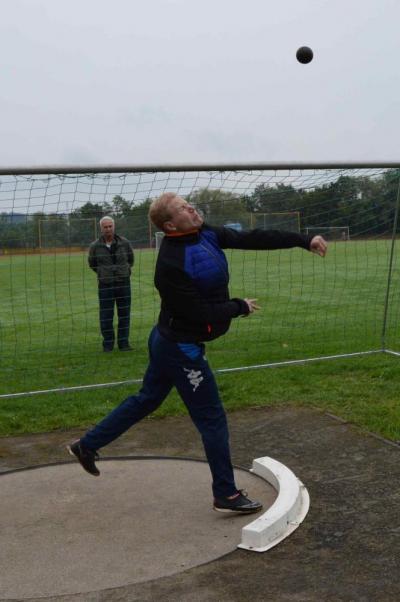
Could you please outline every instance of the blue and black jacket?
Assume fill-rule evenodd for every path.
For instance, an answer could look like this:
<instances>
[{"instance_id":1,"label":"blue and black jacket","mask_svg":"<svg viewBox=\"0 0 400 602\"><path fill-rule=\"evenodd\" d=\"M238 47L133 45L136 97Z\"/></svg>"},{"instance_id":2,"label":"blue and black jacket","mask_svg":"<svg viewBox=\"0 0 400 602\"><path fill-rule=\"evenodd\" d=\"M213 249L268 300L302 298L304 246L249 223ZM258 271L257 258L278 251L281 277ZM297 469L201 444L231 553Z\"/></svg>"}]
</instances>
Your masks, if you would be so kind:
<instances>
[{"instance_id":1,"label":"blue and black jacket","mask_svg":"<svg viewBox=\"0 0 400 602\"><path fill-rule=\"evenodd\" d=\"M212 340L224 334L229 328L232 319L250 313L247 304L243 299L229 297L229 274L227 261L223 249L269 250L298 247L308 250L312 237L293 232L265 230L238 231L223 227L212 227L204 224L199 231L180 236L165 236L160 247L155 272L155 285L161 297L161 309L158 323L158 327L162 335L172 341L197 343Z\"/></svg>"}]
</instances>

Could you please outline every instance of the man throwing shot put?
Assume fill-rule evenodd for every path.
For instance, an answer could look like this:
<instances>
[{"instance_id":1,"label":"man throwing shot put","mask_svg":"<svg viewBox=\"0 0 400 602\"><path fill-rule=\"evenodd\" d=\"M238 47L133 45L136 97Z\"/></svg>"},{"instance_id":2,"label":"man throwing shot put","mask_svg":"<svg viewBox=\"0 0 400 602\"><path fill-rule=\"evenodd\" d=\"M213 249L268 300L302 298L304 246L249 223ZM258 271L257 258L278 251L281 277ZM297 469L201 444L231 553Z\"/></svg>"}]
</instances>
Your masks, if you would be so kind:
<instances>
[{"instance_id":1,"label":"man throwing shot put","mask_svg":"<svg viewBox=\"0 0 400 602\"><path fill-rule=\"evenodd\" d=\"M327 244L321 236L312 237L290 232L256 230L239 232L228 228L206 226L198 212L181 197L172 192L164 194L151 204L149 214L153 223L165 233L159 252L155 272L155 283L161 298L161 309L157 325L151 331L149 339L149 363L140 392L126 399L96 426L68 448L87 472L96 476L100 474L95 462L98 450L118 437L133 425L158 408L171 390L175 386L201 436L212 476L213 508L221 512L254 513L263 507L259 502L250 500L245 492L237 488L231 461L227 421L214 376L205 357L205 342L215 339L228 331L232 318L247 316L259 309L255 299L230 298L228 288L229 276L227 262L223 248L266 250L300 247L325 257Z\"/></svg>"}]
</instances>

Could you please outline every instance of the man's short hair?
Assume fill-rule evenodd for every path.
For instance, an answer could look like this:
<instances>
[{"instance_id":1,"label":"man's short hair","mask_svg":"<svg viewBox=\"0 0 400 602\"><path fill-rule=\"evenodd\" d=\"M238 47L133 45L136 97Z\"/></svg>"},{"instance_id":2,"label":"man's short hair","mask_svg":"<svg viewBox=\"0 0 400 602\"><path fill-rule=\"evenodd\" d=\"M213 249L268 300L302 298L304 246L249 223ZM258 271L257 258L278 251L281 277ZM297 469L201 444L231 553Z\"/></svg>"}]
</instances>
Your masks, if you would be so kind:
<instances>
[{"instance_id":1,"label":"man's short hair","mask_svg":"<svg viewBox=\"0 0 400 602\"><path fill-rule=\"evenodd\" d=\"M112 222L114 225L115 223L114 219L110 216L104 216L100 219L99 224L101 228L103 222L107 220Z\"/></svg>"},{"instance_id":2,"label":"man's short hair","mask_svg":"<svg viewBox=\"0 0 400 602\"><path fill-rule=\"evenodd\" d=\"M164 223L172 218L172 216L169 210L169 206L172 200L179 196L177 193L171 192L166 192L152 202L149 209L149 217L151 221L155 226L161 230L165 230L163 229Z\"/></svg>"}]
</instances>

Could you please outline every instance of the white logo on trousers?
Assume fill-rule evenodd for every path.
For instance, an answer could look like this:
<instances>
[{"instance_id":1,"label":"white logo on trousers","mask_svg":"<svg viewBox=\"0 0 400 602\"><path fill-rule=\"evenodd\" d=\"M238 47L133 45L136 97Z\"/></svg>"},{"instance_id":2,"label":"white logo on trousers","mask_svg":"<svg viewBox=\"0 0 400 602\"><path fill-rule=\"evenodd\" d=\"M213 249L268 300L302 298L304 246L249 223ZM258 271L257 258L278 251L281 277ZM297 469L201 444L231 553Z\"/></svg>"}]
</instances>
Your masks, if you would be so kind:
<instances>
[{"instance_id":1,"label":"white logo on trousers","mask_svg":"<svg viewBox=\"0 0 400 602\"><path fill-rule=\"evenodd\" d=\"M197 371L192 369L191 370L184 368L184 371L188 373L187 376L191 385L193 386L193 392L195 392L197 388L204 379L201 375L201 370Z\"/></svg>"}]
</instances>

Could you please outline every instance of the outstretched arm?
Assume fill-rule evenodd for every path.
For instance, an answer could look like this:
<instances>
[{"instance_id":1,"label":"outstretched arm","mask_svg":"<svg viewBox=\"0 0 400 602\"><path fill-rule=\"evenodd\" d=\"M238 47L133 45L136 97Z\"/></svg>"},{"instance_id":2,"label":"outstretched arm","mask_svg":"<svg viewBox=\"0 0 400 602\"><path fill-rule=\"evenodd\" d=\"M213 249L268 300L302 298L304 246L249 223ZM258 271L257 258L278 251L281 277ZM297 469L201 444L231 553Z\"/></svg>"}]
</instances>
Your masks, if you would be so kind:
<instances>
[{"instance_id":1,"label":"outstretched arm","mask_svg":"<svg viewBox=\"0 0 400 602\"><path fill-rule=\"evenodd\" d=\"M222 248L233 248L253 250L271 250L298 247L308 250L324 257L327 250L327 243L322 236L318 235L314 237L296 232L289 232L277 230L264 230L258 229L239 232L225 227L214 227L213 229Z\"/></svg>"},{"instance_id":2,"label":"outstretched arm","mask_svg":"<svg viewBox=\"0 0 400 602\"><path fill-rule=\"evenodd\" d=\"M277 230L266 230L260 229L240 231L236 231L232 229L223 227L211 227L217 236L219 243L222 249L230 248L248 250L271 250L298 247L309 250L312 237L296 232L289 232Z\"/></svg>"}]
</instances>

